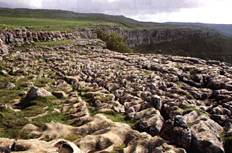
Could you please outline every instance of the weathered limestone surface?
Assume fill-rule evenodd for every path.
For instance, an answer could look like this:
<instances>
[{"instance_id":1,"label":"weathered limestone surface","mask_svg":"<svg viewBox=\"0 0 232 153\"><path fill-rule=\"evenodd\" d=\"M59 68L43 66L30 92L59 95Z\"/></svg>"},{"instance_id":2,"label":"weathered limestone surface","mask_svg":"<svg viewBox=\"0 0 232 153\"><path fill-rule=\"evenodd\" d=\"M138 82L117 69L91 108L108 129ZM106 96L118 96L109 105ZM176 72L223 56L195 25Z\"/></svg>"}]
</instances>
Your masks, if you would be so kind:
<instances>
[{"instance_id":1,"label":"weathered limestone surface","mask_svg":"<svg viewBox=\"0 0 232 153\"><path fill-rule=\"evenodd\" d=\"M48 90L51 88L57 88L52 94L59 98L67 98L62 100L58 99L59 109L51 110L54 115L61 113L68 115L73 126L52 122L46 123L44 129L31 125L27 125L23 128L31 131L29 134L38 136L35 140L25 140L26 147L29 151L32 142L39 142L46 137L50 142L44 142L44 147L48 144L50 149L57 149L53 144L52 139L56 139L64 138L71 134L82 136L73 142L78 149L82 152L112 152L116 147L126 144L122 150L129 153L136 152L140 153L151 152L172 152L183 153L195 149L199 152L213 152L221 153L225 152L225 147L220 136L221 132L225 132L227 136L231 136L232 106L232 90L231 86L232 78L232 69L230 64L218 61L207 61L196 58L155 54L122 54L105 49L99 44L103 41L96 39L81 39L72 44L63 45L52 47L36 47L29 49L24 49L11 53L11 57L17 59L16 61L6 57L4 61L6 68L5 72L15 79L23 78L16 74L30 75L30 81L40 79L54 79L54 80L39 88L32 86L34 84L22 85L24 87L29 87L27 97L48 96L53 96ZM126 116L125 120L135 121L137 123L133 130L128 124L116 122L106 118L107 114L122 114ZM24 141L7 139L8 147L14 142L17 144ZM90 43L93 47L85 46Z\"/></svg>"},{"instance_id":2,"label":"weathered limestone surface","mask_svg":"<svg viewBox=\"0 0 232 153\"><path fill-rule=\"evenodd\" d=\"M172 28L174 29L166 28L146 29L136 29L126 30L121 27L116 26L112 26L110 27L104 28L104 30L109 31L117 32L118 33L126 38L126 43L131 47L148 45L152 43L157 44L155 43L170 42L174 40L183 39L203 38L211 37L219 34L216 33L211 31L204 33L203 34L202 30L195 28Z\"/></svg>"},{"instance_id":3,"label":"weathered limestone surface","mask_svg":"<svg viewBox=\"0 0 232 153\"><path fill-rule=\"evenodd\" d=\"M125 37L127 45L131 47L148 45L154 43L170 42L174 40L183 39L205 38L214 36L219 34L212 31L204 32L197 28L172 28L174 29L166 28L144 29L134 29L126 30L119 26L109 26L109 27L100 28L102 29L109 32L115 32ZM34 44L41 41L58 41L68 39L81 39L96 38L95 30L101 27L98 27L90 29L87 28L83 29L78 29L74 31L70 32L66 31L49 31L31 32L25 28L20 29L16 28L12 30L6 30L0 31L0 39L4 42L8 44L12 44L14 46L21 46L25 44ZM80 41L79 44L81 47L87 45L85 41Z\"/></svg>"}]
</instances>

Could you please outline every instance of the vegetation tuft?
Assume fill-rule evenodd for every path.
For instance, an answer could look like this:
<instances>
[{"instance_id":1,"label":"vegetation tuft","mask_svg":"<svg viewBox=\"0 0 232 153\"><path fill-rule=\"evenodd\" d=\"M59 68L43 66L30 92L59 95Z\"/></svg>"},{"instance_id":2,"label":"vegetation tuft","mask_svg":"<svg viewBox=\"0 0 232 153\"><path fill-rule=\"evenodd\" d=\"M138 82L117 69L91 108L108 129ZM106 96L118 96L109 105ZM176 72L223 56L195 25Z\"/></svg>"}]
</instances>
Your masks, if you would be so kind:
<instances>
[{"instance_id":1,"label":"vegetation tuft","mask_svg":"<svg viewBox=\"0 0 232 153\"><path fill-rule=\"evenodd\" d=\"M228 132L224 131L220 134L220 138L222 139L225 150L225 152L232 152L232 136L227 136L226 133Z\"/></svg>"},{"instance_id":2,"label":"vegetation tuft","mask_svg":"<svg viewBox=\"0 0 232 153\"><path fill-rule=\"evenodd\" d=\"M123 144L119 146L114 148L114 151L110 152L113 153L119 153L123 152L123 150L126 146L127 145Z\"/></svg>"},{"instance_id":3,"label":"vegetation tuft","mask_svg":"<svg viewBox=\"0 0 232 153\"><path fill-rule=\"evenodd\" d=\"M97 36L97 37L106 42L106 45L108 49L119 52L124 53L133 53L133 50L129 48L130 47L126 45L124 41L124 37L114 32L109 33L102 30L96 30Z\"/></svg>"}]
</instances>

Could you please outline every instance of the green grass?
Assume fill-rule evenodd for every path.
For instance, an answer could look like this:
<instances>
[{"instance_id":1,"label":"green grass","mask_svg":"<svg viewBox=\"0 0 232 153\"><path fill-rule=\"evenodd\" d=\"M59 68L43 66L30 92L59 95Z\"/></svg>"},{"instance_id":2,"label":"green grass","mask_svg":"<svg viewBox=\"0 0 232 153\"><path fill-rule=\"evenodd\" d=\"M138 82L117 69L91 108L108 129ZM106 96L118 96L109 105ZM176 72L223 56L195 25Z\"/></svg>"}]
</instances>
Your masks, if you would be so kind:
<instances>
[{"instance_id":1,"label":"green grass","mask_svg":"<svg viewBox=\"0 0 232 153\"><path fill-rule=\"evenodd\" d=\"M0 112L0 120L1 118L0 127L1 131L0 133L0 137L13 138L29 138L28 135L28 131L20 131L23 127L24 126L29 123L41 127L43 127L45 123L51 122L52 121L70 125L69 118L68 116L63 113L57 114L52 114L53 109L56 108L60 108L58 104L53 101L57 99L56 98L52 96L50 97L39 97L35 99L31 100L25 99L22 100L21 105L22 105L26 106L19 112L15 112L8 108L6 109L1 109ZM28 121L25 117L33 117L46 112L47 111L48 111L47 115L33 119L32 121ZM47 107L47 109L46 110L43 108Z\"/></svg>"},{"instance_id":2,"label":"green grass","mask_svg":"<svg viewBox=\"0 0 232 153\"><path fill-rule=\"evenodd\" d=\"M22 127L28 123L28 121L24 118L22 113L16 113L8 108L0 111L0 116L1 120L0 125L1 130L0 137L13 138L17 138L19 137L18 133L22 128Z\"/></svg>"},{"instance_id":3,"label":"green grass","mask_svg":"<svg viewBox=\"0 0 232 153\"><path fill-rule=\"evenodd\" d=\"M112 101L112 98L110 97L104 97L100 95L101 98L99 99L98 100L104 103L107 102Z\"/></svg>"},{"instance_id":4,"label":"green grass","mask_svg":"<svg viewBox=\"0 0 232 153\"><path fill-rule=\"evenodd\" d=\"M47 84L55 81L53 79L45 78L40 78L42 79L38 79L34 81L34 85L38 87L46 87Z\"/></svg>"},{"instance_id":5,"label":"green grass","mask_svg":"<svg viewBox=\"0 0 232 153\"><path fill-rule=\"evenodd\" d=\"M191 107L180 108L180 109L185 110L192 110L198 112L200 114L204 114L209 116L210 118L211 116L211 114L210 114L205 111L197 109L195 109L195 106L191 106Z\"/></svg>"},{"instance_id":6,"label":"green grass","mask_svg":"<svg viewBox=\"0 0 232 153\"><path fill-rule=\"evenodd\" d=\"M6 28L10 29L15 28L30 27L34 27L29 31L65 31L63 30L67 31L76 30L74 29L81 28L92 27L97 24L100 24L108 26L109 25L113 25L113 23L105 21L84 20L68 20L48 19L30 18L10 17L6 17L0 16L0 30L2 30Z\"/></svg>"},{"instance_id":7,"label":"green grass","mask_svg":"<svg viewBox=\"0 0 232 153\"><path fill-rule=\"evenodd\" d=\"M79 135L71 134L66 137L64 138L67 140L72 142L82 137Z\"/></svg>"},{"instance_id":8,"label":"green grass","mask_svg":"<svg viewBox=\"0 0 232 153\"><path fill-rule=\"evenodd\" d=\"M107 118L113 120L114 122L118 122L128 124L132 129L136 129L135 128L137 121L133 120L128 120L124 114L120 113L112 112L108 112L110 113L104 112L106 113L103 113Z\"/></svg>"},{"instance_id":9,"label":"green grass","mask_svg":"<svg viewBox=\"0 0 232 153\"><path fill-rule=\"evenodd\" d=\"M232 136L228 136L230 137L226 136L226 133L228 132L224 131L219 135L223 142L224 148L225 148L225 152L232 152Z\"/></svg>"},{"instance_id":10,"label":"green grass","mask_svg":"<svg viewBox=\"0 0 232 153\"><path fill-rule=\"evenodd\" d=\"M8 18L22 18L22 19L26 18L37 19L44 21L44 19L53 19L56 23L54 24L57 24L57 20L61 20L70 21L76 23L78 27L90 27L97 24L100 27L111 25L120 25L127 29L131 29L131 28L135 29L154 28L154 27L159 28L166 28L179 27L179 26L162 23L142 22L137 21L123 16L107 15L103 14L83 13L77 13L68 11L54 10L44 10L18 9L14 9L0 8L0 16ZM19 20L17 25L21 26L33 26L37 27L35 29L39 29L39 27L42 27L50 25L51 27L49 28L53 27L53 26L50 21L49 24L45 25L43 24L38 26L38 27L34 24L30 24L27 20L23 22ZM73 29L72 23L70 27L66 27L66 29L68 28ZM15 26L15 23L11 24L11 25ZM2 22L3 25L7 22ZM70 24L62 24L65 25L70 25ZM36 22L32 20L32 23ZM61 22L59 22L59 26Z\"/></svg>"},{"instance_id":11,"label":"green grass","mask_svg":"<svg viewBox=\"0 0 232 153\"><path fill-rule=\"evenodd\" d=\"M46 46L47 45L48 46L52 46L66 44L71 44L75 42L75 40L60 40L62 41L57 41L43 42L37 42L35 46Z\"/></svg>"},{"instance_id":12,"label":"green grass","mask_svg":"<svg viewBox=\"0 0 232 153\"><path fill-rule=\"evenodd\" d=\"M52 122L50 121L59 122L65 124L70 124L69 119L69 117L64 114L66 113L52 114L53 109L58 108L60 104L55 103L54 100L57 100L56 97L52 96L47 96L49 97L39 97L35 99L31 100L26 99L22 100L21 104L20 105L24 106L23 113L25 113L24 116L35 116L37 115L45 112L48 111L47 115L33 119L32 123L31 121L30 123L40 127L43 127L45 123ZM45 111L44 108L47 107L47 108Z\"/></svg>"},{"instance_id":13,"label":"green grass","mask_svg":"<svg viewBox=\"0 0 232 153\"><path fill-rule=\"evenodd\" d=\"M20 99L24 98L26 94L23 92L28 91L28 89L23 87L20 87L22 83L25 83L26 79L27 78L21 79L20 80L16 82L17 81L14 81L13 77L7 76L9 75L3 76L4 75L0 76L0 87L7 82L11 82L15 84L15 88L10 90L8 89L0 89L0 103L13 103L14 101L14 99Z\"/></svg>"},{"instance_id":14,"label":"green grass","mask_svg":"<svg viewBox=\"0 0 232 153\"><path fill-rule=\"evenodd\" d=\"M14 103L14 99L19 99L24 98L26 94L23 94L23 90L17 90L13 89L13 90L4 89L0 89L0 98L1 96L0 101L0 103L5 103L3 104L10 103Z\"/></svg>"},{"instance_id":15,"label":"green grass","mask_svg":"<svg viewBox=\"0 0 232 153\"><path fill-rule=\"evenodd\" d=\"M7 82L11 80L11 78L7 75L0 75L0 87Z\"/></svg>"},{"instance_id":16,"label":"green grass","mask_svg":"<svg viewBox=\"0 0 232 153\"><path fill-rule=\"evenodd\" d=\"M124 144L121 145L114 148L114 151L110 152L113 153L118 153L122 152L122 150L127 146Z\"/></svg>"}]
</instances>

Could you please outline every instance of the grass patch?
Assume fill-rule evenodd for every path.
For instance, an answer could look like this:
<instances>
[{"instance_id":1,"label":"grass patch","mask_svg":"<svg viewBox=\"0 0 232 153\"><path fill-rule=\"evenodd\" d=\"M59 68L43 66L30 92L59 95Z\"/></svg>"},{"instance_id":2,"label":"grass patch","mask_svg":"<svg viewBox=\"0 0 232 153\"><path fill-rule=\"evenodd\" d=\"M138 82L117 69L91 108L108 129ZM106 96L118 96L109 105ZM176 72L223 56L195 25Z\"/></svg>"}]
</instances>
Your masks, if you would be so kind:
<instances>
[{"instance_id":1,"label":"grass patch","mask_svg":"<svg viewBox=\"0 0 232 153\"><path fill-rule=\"evenodd\" d=\"M180 68L180 65L179 64L175 64L174 67L178 69Z\"/></svg>"},{"instance_id":2,"label":"grass patch","mask_svg":"<svg viewBox=\"0 0 232 153\"><path fill-rule=\"evenodd\" d=\"M72 142L82 137L79 135L71 134L66 137L64 138L67 140Z\"/></svg>"},{"instance_id":3,"label":"grass patch","mask_svg":"<svg viewBox=\"0 0 232 153\"><path fill-rule=\"evenodd\" d=\"M51 83L55 81L53 79L45 78L40 78L42 79L38 79L34 81L34 85L38 87L47 87L45 86L49 83Z\"/></svg>"},{"instance_id":4,"label":"grass patch","mask_svg":"<svg viewBox=\"0 0 232 153\"><path fill-rule=\"evenodd\" d=\"M221 133L219 134L221 135L219 135L223 142L224 148L225 148L225 152L232 152L232 136L227 137L226 134L228 132L224 131Z\"/></svg>"},{"instance_id":5,"label":"grass patch","mask_svg":"<svg viewBox=\"0 0 232 153\"><path fill-rule=\"evenodd\" d=\"M46 19L36 18L14 17L6 17L0 16L0 31L2 28L2 30L6 28L11 29L13 28L30 27L30 31L63 31L74 30L78 28L81 28L92 27L97 24L108 25L112 25L114 24L106 21L82 20L68 20L62 19L64 20L54 19Z\"/></svg>"},{"instance_id":6,"label":"grass patch","mask_svg":"<svg viewBox=\"0 0 232 153\"><path fill-rule=\"evenodd\" d=\"M65 113L54 114L53 115L51 110L50 110L47 115L33 119L32 123L31 121L30 123L40 127L42 127L46 124L44 123L52 122L50 121L58 122L62 124L65 124L70 125L71 122L69 122L70 117L69 119L68 116L65 115Z\"/></svg>"},{"instance_id":7,"label":"grass patch","mask_svg":"<svg viewBox=\"0 0 232 153\"><path fill-rule=\"evenodd\" d=\"M23 93L23 90L17 90L13 89L13 90L4 89L0 89L0 98L1 96L0 101L0 103L5 103L3 104L9 103L13 103L14 101L14 99L20 99L24 98L26 94Z\"/></svg>"},{"instance_id":8,"label":"grass patch","mask_svg":"<svg viewBox=\"0 0 232 153\"><path fill-rule=\"evenodd\" d=\"M35 99L31 100L25 99L21 102L21 105L25 108L23 111L25 116L35 116L39 114L46 112L44 111L49 111L48 112L45 116L36 118L31 122L30 123L40 127L43 127L45 123L52 122L50 121L59 122L65 124L70 124L68 116L65 115L65 113L54 114L52 113L53 109L58 108L60 104L55 103L54 100L57 100L56 97L52 96L47 96L49 97L39 97ZM44 107L47 107L46 110L44 110Z\"/></svg>"},{"instance_id":9,"label":"grass patch","mask_svg":"<svg viewBox=\"0 0 232 153\"><path fill-rule=\"evenodd\" d=\"M195 106L190 106L192 107L181 108L179 109L186 110L192 110L198 112L200 114L204 114L209 116L210 118L211 116L211 114L210 114L205 111L197 109L195 109Z\"/></svg>"},{"instance_id":10,"label":"grass patch","mask_svg":"<svg viewBox=\"0 0 232 153\"><path fill-rule=\"evenodd\" d=\"M67 94L71 92L68 92L68 91L58 87L53 87L55 88L50 88L46 90L50 92L51 92L51 93L55 91L63 91Z\"/></svg>"},{"instance_id":11,"label":"grass patch","mask_svg":"<svg viewBox=\"0 0 232 153\"><path fill-rule=\"evenodd\" d=\"M78 91L82 92L86 92L85 93L89 92L93 92L97 91L97 90L89 88L83 88Z\"/></svg>"},{"instance_id":12,"label":"grass patch","mask_svg":"<svg viewBox=\"0 0 232 153\"><path fill-rule=\"evenodd\" d=\"M0 87L6 83L6 82L10 82L11 81L11 77L10 79L9 75L0 75Z\"/></svg>"},{"instance_id":13,"label":"grass patch","mask_svg":"<svg viewBox=\"0 0 232 153\"><path fill-rule=\"evenodd\" d=\"M98 99L98 100L104 103L110 101L112 101L112 98L110 97L104 97L101 95L99 96L102 98Z\"/></svg>"},{"instance_id":14,"label":"grass patch","mask_svg":"<svg viewBox=\"0 0 232 153\"><path fill-rule=\"evenodd\" d=\"M109 113L105 112L106 113L103 113L107 118L113 120L114 122L118 122L127 124L133 129L135 129L135 126L137 122L136 120L128 120L126 116L123 114L122 113L110 112Z\"/></svg>"},{"instance_id":15,"label":"grass patch","mask_svg":"<svg viewBox=\"0 0 232 153\"><path fill-rule=\"evenodd\" d=\"M51 46L60 45L67 44L71 44L75 42L75 40L63 40L59 41L55 41L43 42L38 42L37 41L36 46L46 46L44 45Z\"/></svg>"},{"instance_id":16,"label":"grass patch","mask_svg":"<svg viewBox=\"0 0 232 153\"><path fill-rule=\"evenodd\" d=\"M1 128L0 137L13 138L20 138L19 132L22 128L22 127L28 123L28 120L24 118L23 113L19 112L17 113L8 108L0 111L0 119L1 117L0 128Z\"/></svg>"},{"instance_id":17,"label":"grass patch","mask_svg":"<svg viewBox=\"0 0 232 153\"><path fill-rule=\"evenodd\" d=\"M123 144L119 146L114 148L114 151L110 152L113 153L121 153L126 146L127 145Z\"/></svg>"},{"instance_id":18,"label":"grass patch","mask_svg":"<svg viewBox=\"0 0 232 153\"><path fill-rule=\"evenodd\" d=\"M45 123L51 122L52 121L70 125L69 119L67 115L64 114L66 113L53 114L52 111L56 108L58 108L59 110L60 104L55 103L54 100L57 100L56 97L52 96L48 97L38 97L34 99L30 100L26 99L23 99L19 105L20 107L21 105L23 109L22 112L21 112L24 117L33 117L46 112L47 110L48 112L45 116L36 118L31 121L30 123L40 127L43 127ZM46 108L46 109L43 108L47 107Z\"/></svg>"},{"instance_id":19,"label":"grass patch","mask_svg":"<svg viewBox=\"0 0 232 153\"><path fill-rule=\"evenodd\" d=\"M47 96L45 97L39 97L32 99L28 99L24 98L20 103L19 106L23 106L21 107L25 108L35 105L43 107L49 106L48 107L54 106L52 105L56 104L52 102L57 99L56 98L55 96Z\"/></svg>"}]
</instances>

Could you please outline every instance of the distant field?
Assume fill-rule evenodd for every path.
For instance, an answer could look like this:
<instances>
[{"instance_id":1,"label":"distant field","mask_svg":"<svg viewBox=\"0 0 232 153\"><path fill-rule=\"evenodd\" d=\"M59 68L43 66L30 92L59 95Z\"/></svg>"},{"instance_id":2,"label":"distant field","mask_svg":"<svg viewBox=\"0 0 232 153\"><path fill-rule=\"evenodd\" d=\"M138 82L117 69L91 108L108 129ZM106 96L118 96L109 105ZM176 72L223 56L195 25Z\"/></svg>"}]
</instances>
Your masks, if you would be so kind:
<instances>
[{"instance_id":1,"label":"distant field","mask_svg":"<svg viewBox=\"0 0 232 153\"><path fill-rule=\"evenodd\" d=\"M93 27L96 24L104 26L105 25L115 25L115 23L105 21L89 20L56 20L52 19L28 18L23 18L5 17L1 17L0 15L0 30L2 30L6 28L10 29L18 27L18 28L25 27L34 27L30 30L33 31L47 30L52 31L73 30L79 28Z\"/></svg>"}]
</instances>

